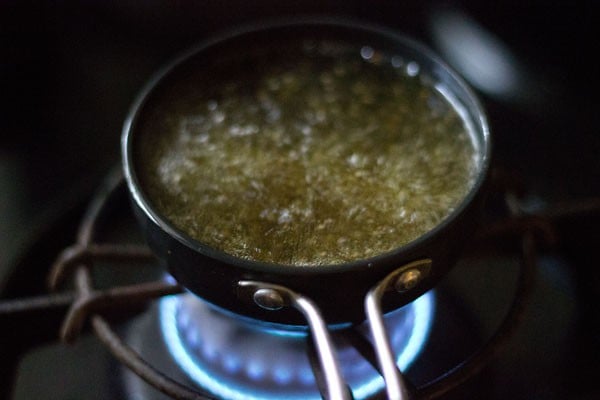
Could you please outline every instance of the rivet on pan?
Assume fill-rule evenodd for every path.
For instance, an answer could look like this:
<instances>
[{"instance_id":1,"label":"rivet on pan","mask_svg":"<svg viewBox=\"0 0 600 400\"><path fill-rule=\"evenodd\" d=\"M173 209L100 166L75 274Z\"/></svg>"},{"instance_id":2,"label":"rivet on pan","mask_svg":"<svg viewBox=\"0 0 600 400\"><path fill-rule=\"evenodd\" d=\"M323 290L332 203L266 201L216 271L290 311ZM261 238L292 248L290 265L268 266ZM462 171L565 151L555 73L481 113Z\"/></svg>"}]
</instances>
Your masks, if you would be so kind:
<instances>
[{"instance_id":1,"label":"rivet on pan","mask_svg":"<svg viewBox=\"0 0 600 400\"><path fill-rule=\"evenodd\" d=\"M261 307L268 310L277 310L283 308L285 304L285 302L283 298L279 292L273 289L263 288L264 289L259 289L254 293L253 298L256 304Z\"/></svg>"},{"instance_id":2,"label":"rivet on pan","mask_svg":"<svg viewBox=\"0 0 600 400\"><path fill-rule=\"evenodd\" d=\"M415 268L411 268L403 272L398 278L395 284L395 289L399 292L404 292L409 290L415 287L421 280L423 275L420 270Z\"/></svg>"}]
</instances>

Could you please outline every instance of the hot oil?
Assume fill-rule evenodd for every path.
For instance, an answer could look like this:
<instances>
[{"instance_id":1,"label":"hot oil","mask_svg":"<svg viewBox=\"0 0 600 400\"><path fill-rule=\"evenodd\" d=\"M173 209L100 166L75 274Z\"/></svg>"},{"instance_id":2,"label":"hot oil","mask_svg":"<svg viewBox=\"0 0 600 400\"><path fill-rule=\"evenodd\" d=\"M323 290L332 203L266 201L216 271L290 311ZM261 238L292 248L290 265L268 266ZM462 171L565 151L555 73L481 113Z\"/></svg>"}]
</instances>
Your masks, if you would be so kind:
<instances>
[{"instance_id":1,"label":"hot oil","mask_svg":"<svg viewBox=\"0 0 600 400\"><path fill-rule=\"evenodd\" d=\"M177 227L200 242L241 258L288 265L313 265L338 264L374 256L405 245L433 228L452 212L471 188L476 169L476 154L466 122L456 108L419 69L418 63L366 46L356 46L330 41L305 41L291 44L283 51L276 49L248 50L247 56L226 58L206 63L198 70L186 74L168 90L163 90L146 112L142 128L138 169L153 206Z\"/></svg>"}]
</instances>

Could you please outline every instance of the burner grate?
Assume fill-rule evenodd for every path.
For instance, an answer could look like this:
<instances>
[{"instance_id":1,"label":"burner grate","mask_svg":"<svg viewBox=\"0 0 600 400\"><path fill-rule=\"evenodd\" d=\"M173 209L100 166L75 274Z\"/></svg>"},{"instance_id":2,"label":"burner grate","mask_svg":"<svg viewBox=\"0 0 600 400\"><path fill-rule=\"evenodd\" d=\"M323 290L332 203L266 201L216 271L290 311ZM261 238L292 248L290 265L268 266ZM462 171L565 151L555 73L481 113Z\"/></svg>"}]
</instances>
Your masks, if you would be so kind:
<instances>
[{"instance_id":1,"label":"burner grate","mask_svg":"<svg viewBox=\"0 0 600 400\"><path fill-rule=\"evenodd\" d=\"M207 399L211 396L172 379L144 360L117 335L106 317L112 315L115 309L127 309L136 304L143 304L166 295L182 293L184 289L176 284L162 280L100 290L94 288L91 272L96 262L109 261L112 268L138 262L142 263L153 259L151 252L145 247L120 244L100 244L95 241L98 227L110 218L110 209L118 194L124 187L120 174L113 174L94 199L81 223L76 245L65 250L52 268L49 281L52 288L58 287L63 280L70 275L74 277L75 291L32 298L0 302L0 316L23 313L32 311L70 307L60 332L63 341L70 342L76 339L85 322L89 321L95 334L117 359L148 383L168 396L179 399ZM491 242L501 236L512 236L521 241L521 266L517 289L511 306L500 326L492 338L471 357L439 377L419 387L407 383L411 398L428 399L438 398L465 382L475 375L496 356L517 330L531 290L536 266L537 243L540 239L546 241L554 239L551 223L542 218L519 215L513 212L510 216L490 225L478 235L478 241ZM368 341L355 329L346 329L342 332L358 351L377 368L376 352ZM326 373L320 363L315 361L312 365L315 378L321 393L327 393ZM309 354L315 360L320 350L313 347ZM510 199L510 193L505 196Z\"/></svg>"}]
</instances>

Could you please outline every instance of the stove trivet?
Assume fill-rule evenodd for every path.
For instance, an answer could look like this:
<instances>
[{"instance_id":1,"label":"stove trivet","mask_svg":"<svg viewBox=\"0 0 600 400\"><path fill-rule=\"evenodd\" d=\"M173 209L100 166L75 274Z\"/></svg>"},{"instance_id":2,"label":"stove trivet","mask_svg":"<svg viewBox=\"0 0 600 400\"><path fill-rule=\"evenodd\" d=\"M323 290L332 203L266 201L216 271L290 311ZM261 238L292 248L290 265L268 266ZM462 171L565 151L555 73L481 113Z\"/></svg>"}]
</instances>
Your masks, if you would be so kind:
<instances>
[{"instance_id":1,"label":"stove trivet","mask_svg":"<svg viewBox=\"0 0 600 400\"><path fill-rule=\"evenodd\" d=\"M70 309L65 319L61 333L62 341L69 342L75 340L85 320L89 320L93 331L118 360L155 388L169 396L179 399L208 399L211 395L188 387L170 378L144 360L115 333L106 317L111 315L111 309L129 307L163 296L182 292L183 288L174 283L162 280L100 290L94 288L90 271L99 261L112 261L111 269L125 263L129 264L152 259L152 254L144 247L119 244L96 244L96 232L101 224L108 222L113 201L124 186L119 172L110 176L103 187L94 198L80 226L76 245L65 250L58 259L51 272L50 285L55 287L69 274L74 274L75 293L61 293L36 298L16 300L0 303L0 314L13 314L32 309L49 308L70 304ZM485 345L469 358L441 376L419 387L414 387L400 372L395 365L390 369L390 364L393 360L385 332L374 332L375 344L374 348L365 340L357 342L355 336L361 334L354 329L346 330L355 342L358 351L377 368L376 353L384 366L382 374L388 385L388 394L404 392L411 398L431 399L439 397L465 382L479 372L503 347L517 329L531 290L536 262L536 239L552 237L552 227L545 219L512 213L509 217L491 225L476 238L480 241L488 241L505 235L518 237L521 241L521 251L520 276L511 306L498 329ZM331 398L346 396L344 383L340 381L339 372L323 359L334 355L326 326L318 326L319 322L311 319L311 305L299 304L299 308L308 314L309 323L316 324L312 342L316 342L316 351L310 351L313 358L320 358L320 362L312 362L313 372L320 392ZM287 296L290 303L302 303L307 300L297 294L277 286ZM371 292L373 307L377 312L377 292L386 289L386 280L381 287ZM506 192L506 198L511 200L511 192ZM377 319L371 328L377 330Z\"/></svg>"}]
</instances>

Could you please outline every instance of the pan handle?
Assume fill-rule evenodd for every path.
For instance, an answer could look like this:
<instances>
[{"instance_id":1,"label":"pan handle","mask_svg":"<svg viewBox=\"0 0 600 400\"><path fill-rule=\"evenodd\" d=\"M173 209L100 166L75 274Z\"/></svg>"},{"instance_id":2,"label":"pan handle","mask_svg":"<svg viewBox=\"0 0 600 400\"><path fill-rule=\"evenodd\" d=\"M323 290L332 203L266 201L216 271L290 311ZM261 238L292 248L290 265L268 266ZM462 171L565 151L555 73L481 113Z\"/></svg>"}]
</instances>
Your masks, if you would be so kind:
<instances>
[{"instance_id":1,"label":"pan handle","mask_svg":"<svg viewBox=\"0 0 600 400\"><path fill-rule=\"evenodd\" d=\"M237 282L240 287L252 294L254 302L261 307L268 310L276 310L288 306L292 306L301 312L307 320L312 338L316 347L319 360L324 376L326 386L324 396L327 400L352 400L352 394L344 382L334 346L326 324L316 304L311 300L283 286L262 282L245 280Z\"/></svg>"},{"instance_id":2,"label":"pan handle","mask_svg":"<svg viewBox=\"0 0 600 400\"><path fill-rule=\"evenodd\" d=\"M368 320L380 369L384 379L388 400L409 400L409 393L403 377L395 362L395 357L391 348L389 337L384 324L381 303L384 293L391 291L407 291L417 286L419 282L429 274L432 262L429 258L409 263L393 271L371 289L365 298L365 310Z\"/></svg>"}]
</instances>

